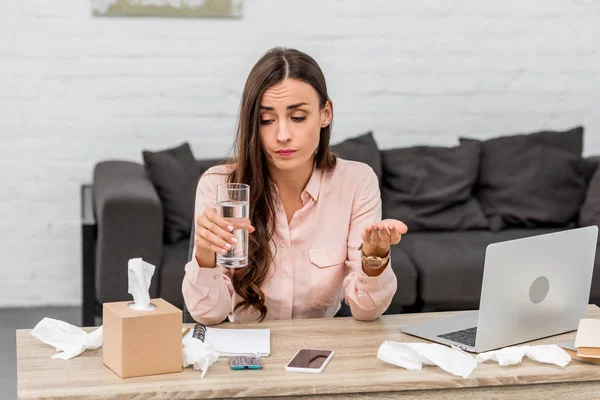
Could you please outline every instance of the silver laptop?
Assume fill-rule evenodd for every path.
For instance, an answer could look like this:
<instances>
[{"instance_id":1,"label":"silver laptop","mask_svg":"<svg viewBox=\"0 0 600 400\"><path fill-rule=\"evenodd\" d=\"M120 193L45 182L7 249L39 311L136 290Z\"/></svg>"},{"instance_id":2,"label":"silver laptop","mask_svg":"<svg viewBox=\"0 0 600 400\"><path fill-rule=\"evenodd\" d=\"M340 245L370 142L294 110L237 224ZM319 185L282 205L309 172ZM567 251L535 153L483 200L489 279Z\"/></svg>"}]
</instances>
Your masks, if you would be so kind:
<instances>
[{"instance_id":1,"label":"silver laptop","mask_svg":"<svg viewBox=\"0 0 600 400\"><path fill-rule=\"evenodd\" d=\"M592 226L491 244L486 249L483 279L479 311L469 311L453 317L446 317L401 327L402 332L444 344L456 346L469 352L479 353L570 331L576 330L580 319L586 317L591 286L598 232L598 226Z\"/></svg>"}]
</instances>

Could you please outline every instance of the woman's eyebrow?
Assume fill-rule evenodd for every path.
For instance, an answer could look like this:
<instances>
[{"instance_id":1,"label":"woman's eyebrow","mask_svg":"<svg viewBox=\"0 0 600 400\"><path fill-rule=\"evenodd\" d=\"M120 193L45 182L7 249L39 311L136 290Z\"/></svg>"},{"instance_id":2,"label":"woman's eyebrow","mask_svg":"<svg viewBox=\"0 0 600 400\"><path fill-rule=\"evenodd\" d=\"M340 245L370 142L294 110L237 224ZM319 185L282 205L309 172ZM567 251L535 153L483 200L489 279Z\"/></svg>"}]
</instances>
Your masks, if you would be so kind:
<instances>
[{"instance_id":1,"label":"woman's eyebrow","mask_svg":"<svg viewBox=\"0 0 600 400\"><path fill-rule=\"evenodd\" d=\"M301 102L299 103L294 104L287 106L288 111L289 110L294 109L300 107L304 105L309 105L309 104L305 102ZM273 107L261 105L260 108L260 109L269 111L273 111L274 109Z\"/></svg>"},{"instance_id":2,"label":"woman's eyebrow","mask_svg":"<svg viewBox=\"0 0 600 400\"><path fill-rule=\"evenodd\" d=\"M294 109L300 107L304 105L308 105L309 104L305 102L301 102L299 103L294 104L287 106L288 111L289 110Z\"/></svg>"}]
</instances>

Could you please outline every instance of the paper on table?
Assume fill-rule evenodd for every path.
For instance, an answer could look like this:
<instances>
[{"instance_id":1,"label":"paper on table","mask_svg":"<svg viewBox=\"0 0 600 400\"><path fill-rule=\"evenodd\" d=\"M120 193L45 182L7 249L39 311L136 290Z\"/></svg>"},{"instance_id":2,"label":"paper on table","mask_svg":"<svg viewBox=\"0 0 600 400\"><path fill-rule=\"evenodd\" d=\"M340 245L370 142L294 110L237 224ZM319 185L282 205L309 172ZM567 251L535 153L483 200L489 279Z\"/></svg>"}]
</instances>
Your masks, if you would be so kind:
<instances>
[{"instance_id":1,"label":"paper on table","mask_svg":"<svg viewBox=\"0 0 600 400\"><path fill-rule=\"evenodd\" d=\"M221 356L255 355L266 356L270 355L270 329L228 329L207 327L206 325L197 323L192 333L197 340L212 345Z\"/></svg>"},{"instance_id":2,"label":"paper on table","mask_svg":"<svg viewBox=\"0 0 600 400\"><path fill-rule=\"evenodd\" d=\"M411 370L420 370L423 364L430 365L436 365L448 372L454 375L467 378L477 365L475 359L470 355L457 348L453 348L434 343L402 343L389 341L385 341L379 348L377 357L383 361Z\"/></svg>"},{"instance_id":3,"label":"paper on table","mask_svg":"<svg viewBox=\"0 0 600 400\"><path fill-rule=\"evenodd\" d=\"M103 337L103 327L101 326L93 332L89 333L80 328L62 321L45 317L38 323L30 333L33 336L45 343L55 347L57 351L63 351L52 356L52 358L57 358L66 360L77 356L87 349L95 349L101 346Z\"/></svg>"},{"instance_id":4,"label":"paper on table","mask_svg":"<svg viewBox=\"0 0 600 400\"><path fill-rule=\"evenodd\" d=\"M575 348L584 347L596 347L600 348L600 319L584 318L586 319L581 319L579 323L575 341Z\"/></svg>"},{"instance_id":5,"label":"paper on table","mask_svg":"<svg viewBox=\"0 0 600 400\"><path fill-rule=\"evenodd\" d=\"M538 345L536 346L525 346L509 347L498 350L483 353L476 355L476 362L481 363L490 360L497 361L501 366L512 365L520 363L524 355L537 362L553 364L564 367L570 363L571 358L568 353L556 345Z\"/></svg>"}]
</instances>

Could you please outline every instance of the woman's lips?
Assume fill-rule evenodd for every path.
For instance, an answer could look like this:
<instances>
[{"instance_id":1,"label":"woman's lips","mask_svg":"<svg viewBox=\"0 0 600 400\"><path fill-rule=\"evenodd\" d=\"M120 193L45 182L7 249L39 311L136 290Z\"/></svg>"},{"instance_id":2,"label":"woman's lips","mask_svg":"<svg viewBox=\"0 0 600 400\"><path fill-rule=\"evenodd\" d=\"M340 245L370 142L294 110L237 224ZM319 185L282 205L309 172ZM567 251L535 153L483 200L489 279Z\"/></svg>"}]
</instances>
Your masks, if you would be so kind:
<instances>
[{"instance_id":1,"label":"woman's lips","mask_svg":"<svg viewBox=\"0 0 600 400\"><path fill-rule=\"evenodd\" d=\"M279 155L283 157L288 157L295 153L297 151L295 150L280 150L276 152Z\"/></svg>"}]
</instances>

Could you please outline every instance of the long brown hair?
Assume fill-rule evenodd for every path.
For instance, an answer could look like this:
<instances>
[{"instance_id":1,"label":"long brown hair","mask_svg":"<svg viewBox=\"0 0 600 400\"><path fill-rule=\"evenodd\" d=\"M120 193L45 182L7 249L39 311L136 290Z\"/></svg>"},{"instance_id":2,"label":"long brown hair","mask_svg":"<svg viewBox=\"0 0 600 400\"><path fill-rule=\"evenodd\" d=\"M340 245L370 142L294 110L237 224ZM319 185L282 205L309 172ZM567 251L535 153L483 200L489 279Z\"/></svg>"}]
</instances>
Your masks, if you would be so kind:
<instances>
[{"instance_id":1,"label":"long brown hair","mask_svg":"<svg viewBox=\"0 0 600 400\"><path fill-rule=\"evenodd\" d=\"M267 313L264 294L261 288L273 259L269 245L275 231L275 201L271 188L273 184L269 177L266 158L262 150L259 138L260 104L264 91L287 78L298 80L311 85L319 95L321 110L329 99L325 78L319 66L313 58L297 50L276 47L270 50L254 65L246 81L242 98L234 147L235 155L233 164L236 166L228 178L230 182L250 184L250 220L255 229L249 240L249 260L248 267L235 270L232 281L234 289L243 300L235 305L235 310L253 308L260 312L260 322L264 319ZM321 128L319 144L315 157L316 169L332 170L336 163L335 155L329 152L331 123L327 127Z\"/></svg>"}]
</instances>

